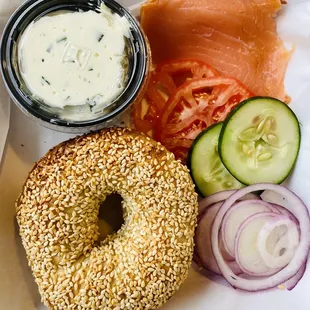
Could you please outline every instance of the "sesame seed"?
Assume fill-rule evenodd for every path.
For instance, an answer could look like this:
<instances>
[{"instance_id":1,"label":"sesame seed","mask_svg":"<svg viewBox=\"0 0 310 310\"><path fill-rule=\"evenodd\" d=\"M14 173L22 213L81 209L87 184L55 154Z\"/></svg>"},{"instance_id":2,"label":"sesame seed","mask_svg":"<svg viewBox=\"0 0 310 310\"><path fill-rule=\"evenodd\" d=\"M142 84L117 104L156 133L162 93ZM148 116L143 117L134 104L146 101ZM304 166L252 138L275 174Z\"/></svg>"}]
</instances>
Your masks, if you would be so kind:
<instances>
[{"instance_id":1,"label":"sesame seed","mask_svg":"<svg viewBox=\"0 0 310 310\"><path fill-rule=\"evenodd\" d=\"M51 309L156 309L163 305L179 288L187 276L193 253L193 239L197 213L197 196L187 168L174 159L174 155L170 153L158 143L149 138L130 129L112 128L89 134L64 142L50 150L33 168L16 203L17 218L25 251L44 304ZM100 203L113 193L119 193L123 199L124 223L120 230L99 242L98 215Z\"/></svg>"}]
</instances>

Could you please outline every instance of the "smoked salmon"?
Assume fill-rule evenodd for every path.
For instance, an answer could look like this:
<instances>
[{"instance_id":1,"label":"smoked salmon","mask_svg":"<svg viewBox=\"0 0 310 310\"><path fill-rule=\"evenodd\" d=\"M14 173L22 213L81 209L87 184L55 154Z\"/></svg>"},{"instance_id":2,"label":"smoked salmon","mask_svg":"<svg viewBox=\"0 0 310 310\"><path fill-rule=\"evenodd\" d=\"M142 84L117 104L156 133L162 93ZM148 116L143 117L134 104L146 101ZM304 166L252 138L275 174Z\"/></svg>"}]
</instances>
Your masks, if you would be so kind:
<instances>
[{"instance_id":1,"label":"smoked salmon","mask_svg":"<svg viewBox=\"0 0 310 310\"><path fill-rule=\"evenodd\" d=\"M150 42L154 62L157 63L171 59L190 58L199 59L207 62L216 68L218 72L238 79L257 95L274 97L284 101L288 101L284 86L285 73L291 53L285 48L284 44L277 34L275 17L282 5L280 0L151 0L141 6L141 24Z\"/></svg>"}]
</instances>

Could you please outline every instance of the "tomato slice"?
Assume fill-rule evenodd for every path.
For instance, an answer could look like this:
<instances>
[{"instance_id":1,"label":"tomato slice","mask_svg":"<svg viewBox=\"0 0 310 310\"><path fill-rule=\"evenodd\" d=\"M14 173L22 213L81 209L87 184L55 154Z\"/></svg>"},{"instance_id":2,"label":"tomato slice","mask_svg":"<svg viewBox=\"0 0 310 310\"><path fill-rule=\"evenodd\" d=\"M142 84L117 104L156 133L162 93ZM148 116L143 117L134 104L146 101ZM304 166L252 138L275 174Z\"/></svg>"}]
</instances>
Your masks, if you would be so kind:
<instances>
[{"instance_id":1,"label":"tomato slice","mask_svg":"<svg viewBox=\"0 0 310 310\"><path fill-rule=\"evenodd\" d=\"M133 121L136 129L145 133L159 141L164 145L178 157L185 161L187 153L193 141L201 131L216 122L223 121L231 110L240 102L250 97L254 96L241 82L233 78L219 76L215 70L206 63L198 60L186 59L182 59L161 64L152 72L149 84L144 99L140 102L135 103L133 107Z\"/></svg>"},{"instance_id":2,"label":"tomato slice","mask_svg":"<svg viewBox=\"0 0 310 310\"><path fill-rule=\"evenodd\" d=\"M163 111L167 101L170 96L177 91L177 88L185 82L193 79L209 77L217 75L216 70L206 63L198 60L184 59L164 63L157 66L156 70L152 72L147 91L143 100L134 104L132 114L133 122L137 130L141 131L153 137L153 135L158 122L159 116Z\"/></svg>"},{"instance_id":3,"label":"tomato slice","mask_svg":"<svg viewBox=\"0 0 310 310\"><path fill-rule=\"evenodd\" d=\"M164 85L169 88L170 91L176 91L179 86L192 79L204 78L218 75L217 71L212 67L208 64L202 61L198 60L186 59L177 60L170 62L166 62L161 64L157 66L156 70L162 77L162 82L165 81Z\"/></svg>"},{"instance_id":4,"label":"tomato slice","mask_svg":"<svg viewBox=\"0 0 310 310\"><path fill-rule=\"evenodd\" d=\"M155 138L172 151L177 148L187 149L188 150L192 142L202 130L217 122L224 120L228 114L237 104L253 95L242 83L235 79L228 77L215 76L207 78L194 79L182 85L169 99L165 106L165 108L159 119Z\"/></svg>"}]
</instances>

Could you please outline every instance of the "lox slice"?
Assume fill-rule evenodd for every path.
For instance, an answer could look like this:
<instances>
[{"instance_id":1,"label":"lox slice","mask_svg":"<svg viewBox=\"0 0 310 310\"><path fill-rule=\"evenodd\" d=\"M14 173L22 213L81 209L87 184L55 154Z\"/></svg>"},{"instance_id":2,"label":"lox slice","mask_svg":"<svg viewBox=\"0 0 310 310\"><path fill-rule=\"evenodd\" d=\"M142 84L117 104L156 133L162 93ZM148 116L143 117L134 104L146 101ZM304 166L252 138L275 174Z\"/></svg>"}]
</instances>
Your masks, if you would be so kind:
<instances>
[{"instance_id":1,"label":"lox slice","mask_svg":"<svg viewBox=\"0 0 310 310\"><path fill-rule=\"evenodd\" d=\"M177 1L161 0L150 0L141 7L141 24L150 42L153 58L156 63L171 59L188 58L200 59L215 67L220 73L237 78L246 85L257 95L274 97L284 101L288 100L284 87L284 78L290 54L285 48L283 43L277 34L274 16L281 7L281 0L238 0L230 1L228 6L226 0L181 0Z\"/></svg>"}]
</instances>

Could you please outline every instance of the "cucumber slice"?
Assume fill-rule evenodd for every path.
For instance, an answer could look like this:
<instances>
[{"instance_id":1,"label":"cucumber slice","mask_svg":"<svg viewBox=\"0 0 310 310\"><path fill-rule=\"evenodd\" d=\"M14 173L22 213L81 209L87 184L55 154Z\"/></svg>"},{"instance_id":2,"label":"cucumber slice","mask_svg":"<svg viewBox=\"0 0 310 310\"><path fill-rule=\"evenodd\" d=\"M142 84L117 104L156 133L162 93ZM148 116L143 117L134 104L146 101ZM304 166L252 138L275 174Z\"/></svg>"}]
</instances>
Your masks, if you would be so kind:
<instances>
[{"instance_id":1,"label":"cucumber slice","mask_svg":"<svg viewBox=\"0 0 310 310\"><path fill-rule=\"evenodd\" d=\"M248 185L261 182L280 183L284 181L290 173L296 161L299 152L301 136L299 123L297 118L293 111L284 103L276 99L267 97L255 97L247 100L237 106L228 116L223 126L219 140L219 153L223 163L232 175L241 182Z\"/></svg>"},{"instance_id":2,"label":"cucumber slice","mask_svg":"<svg viewBox=\"0 0 310 310\"><path fill-rule=\"evenodd\" d=\"M217 123L204 131L196 138L189 152L188 161L192 177L196 185L198 190L202 196L207 196L220 191L234 189L238 189L244 186L240 183L230 174L222 163L218 153L218 140L222 127L223 123Z\"/></svg>"}]
</instances>

